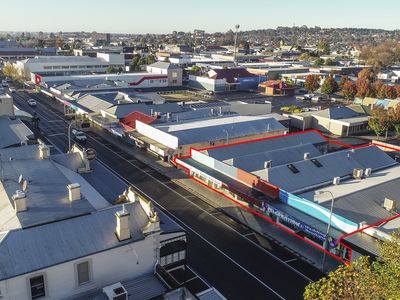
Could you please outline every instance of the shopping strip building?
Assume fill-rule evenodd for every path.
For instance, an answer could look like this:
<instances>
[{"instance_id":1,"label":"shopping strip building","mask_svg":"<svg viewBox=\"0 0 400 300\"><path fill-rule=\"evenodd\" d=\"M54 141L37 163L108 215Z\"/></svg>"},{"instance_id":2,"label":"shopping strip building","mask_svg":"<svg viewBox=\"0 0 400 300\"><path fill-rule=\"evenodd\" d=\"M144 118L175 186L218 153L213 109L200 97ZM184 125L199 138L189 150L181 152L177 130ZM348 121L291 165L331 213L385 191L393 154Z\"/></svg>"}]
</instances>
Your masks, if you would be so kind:
<instances>
[{"instance_id":1,"label":"shopping strip building","mask_svg":"<svg viewBox=\"0 0 400 300\"><path fill-rule=\"evenodd\" d=\"M390 232L400 227L400 218L396 218L400 192L400 165L386 153L374 145L352 148L329 141L317 131L311 131L272 137L246 142L205 149L192 149L189 156L176 159L176 163L187 170L191 176L219 192L249 207L290 230L315 245L325 247L335 255L347 261L366 254L375 256L379 255L378 240L389 238ZM331 199L330 192L334 198L331 233L327 237L327 230L330 214ZM367 227L381 222L380 226ZM391 219L388 223L381 221ZM318 195L318 191L325 191ZM361 232L357 230L367 228Z\"/></svg>"}]
</instances>

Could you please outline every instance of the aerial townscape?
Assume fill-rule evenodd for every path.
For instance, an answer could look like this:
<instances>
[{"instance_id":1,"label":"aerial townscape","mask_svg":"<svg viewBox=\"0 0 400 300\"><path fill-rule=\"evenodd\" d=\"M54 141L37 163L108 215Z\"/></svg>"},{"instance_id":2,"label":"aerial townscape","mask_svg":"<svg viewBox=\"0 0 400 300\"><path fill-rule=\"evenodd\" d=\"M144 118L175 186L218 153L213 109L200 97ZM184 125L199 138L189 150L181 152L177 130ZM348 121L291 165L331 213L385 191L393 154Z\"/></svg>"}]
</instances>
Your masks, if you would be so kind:
<instances>
[{"instance_id":1,"label":"aerial townscape","mask_svg":"<svg viewBox=\"0 0 400 300\"><path fill-rule=\"evenodd\" d=\"M325 2L316 0L279 2L256 0L251 3L231 1L154 1L150 3L122 0L77 1L23 0L1 3L0 26L0 300L11 300L227 300L287 299L322 300L371 300L400 299L400 25L399 21L400 1L387 0L387 5L367 0Z\"/></svg>"}]
</instances>

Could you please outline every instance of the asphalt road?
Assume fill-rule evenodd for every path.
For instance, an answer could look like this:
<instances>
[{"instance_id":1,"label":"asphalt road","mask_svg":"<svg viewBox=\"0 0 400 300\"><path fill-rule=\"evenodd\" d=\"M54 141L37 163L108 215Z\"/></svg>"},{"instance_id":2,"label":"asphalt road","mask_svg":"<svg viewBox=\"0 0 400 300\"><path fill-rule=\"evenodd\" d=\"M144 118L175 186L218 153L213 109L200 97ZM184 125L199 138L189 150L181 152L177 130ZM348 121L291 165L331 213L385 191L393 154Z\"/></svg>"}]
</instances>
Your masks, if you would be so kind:
<instances>
[{"instance_id":1,"label":"asphalt road","mask_svg":"<svg viewBox=\"0 0 400 300\"><path fill-rule=\"evenodd\" d=\"M232 220L187 191L171 182L164 176L105 141L95 134L88 134L87 147L95 148L97 152L97 160L127 183L134 185L153 200L157 206L170 216L188 232L188 264L228 299L301 299L305 287L310 280L315 280L323 276L320 272L307 264L297 260L295 256L285 249L266 240L262 243L271 245L268 250L260 246L258 242L246 237L253 232ZM40 127L46 139L63 152L68 150L67 132L68 122L64 120L54 101L42 94L28 94L24 92L18 92L13 94L16 106L31 113L35 110L40 118ZM36 108L28 107L26 100L33 97L39 104Z\"/></svg>"}]
</instances>

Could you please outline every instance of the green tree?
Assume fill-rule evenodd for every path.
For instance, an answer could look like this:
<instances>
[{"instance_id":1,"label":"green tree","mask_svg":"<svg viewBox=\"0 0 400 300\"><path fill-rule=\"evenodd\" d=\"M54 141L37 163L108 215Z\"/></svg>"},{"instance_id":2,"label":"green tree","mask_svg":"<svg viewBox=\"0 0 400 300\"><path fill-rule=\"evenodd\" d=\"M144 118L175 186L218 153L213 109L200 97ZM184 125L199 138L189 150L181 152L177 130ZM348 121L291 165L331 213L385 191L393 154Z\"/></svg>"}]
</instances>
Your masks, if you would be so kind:
<instances>
[{"instance_id":1,"label":"green tree","mask_svg":"<svg viewBox=\"0 0 400 300\"><path fill-rule=\"evenodd\" d=\"M9 63L4 66L2 71L5 76L8 77L15 79L17 79L19 76L18 70L17 69L13 64Z\"/></svg>"},{"instance_id":2,"label":"green tree","mask_svg":"<svg viewBox=\"0 0 400 300\"><path fill-rule=\"evenodd\" d=\"M310 75L307 76L305 82L305 88L310 92L314 92L319 89L320 85L320 81L319 76L310 74Z\"/></svg>"},{"instance_id":3,"label":"green tree","mask_svg":"<svg viewBox=\"0 0 400 300\"><path fill-rule=\"evenodd\" d=\"M380 243L380 256L377 261L373 263L374 270L378 275L379 284L382 288L385 293L386 299L400 299L400 248L399 244L400 238L400 232L398 230L392 234L391 239L385 241Z\"/></svg>"},{"instance_id":4,"label":"green tree","mask_svg":"<svg viewBox=\"0 0 400 300\"><path fill-rule=\"evenodd\" d=\"M320 58L318 58L314 60L314 64L318 66L322 66L324 63L325 62L324 59Z\"/></svg>"},{"instance_id":5,"label":"green tree","mask_svg":"<svg viewBox=\"0 0 400 300\"><path fill-rule=\"evenodd\" d=\"M348 100L353 100L354 98L357 93L357 88L355 84L350 79L343 84L342 91L343 96Z\"/></svg>"},{"instance_id":6,"label":"green tree","mask_svg":"<svg viewBox=\"0 0 400 300\"><path fill-rule=\"evenodd\" d=\"M379 241L379 249L380 255L374 263L367 257L362 257L356 260L349 265L343 265L320 280L309 284L306 288L303 296L305 300L356 300L360 299L367 300L373 300L400 299L400 232L398 231L392 234L391 238L387 239L383 242Z\"/></svg>"},{"instance_id":7,"label":"green tree","mask_svg":"<svg viewBox=\"0 0 400 300\"><path fill-rule=\"evenodd\" d=\"M388 41L381 43L375 46L367 46L363 47L361 53L360 58L364 60L367 64L371 65L375 68L385 68L399 61L400 61L400 46L397 41L393 40L394 41Z\"/></svg>"},{"instance_id":8,"label":"green tree","mask_svg":"<svg viewBox=\"0 0 400 300\"><path fill-rule=\"evenodd\" d=\"M322 55L326 55L330 54L330 47L328 43L326 42L328 41L320 41L317 46L317 51Z\"/></svg>"},{"instance_id":9,"label":"green tree","mask_svg":"<svg viewBox=\"0 0 400 300\"><path fill-rule=\"evenodd\" d=\"M336 63L331 59L329 58L325 60L324 64L327 66L332 66Z\"/></svg>"},{"instance_id":10,"label":"green tree","mask_svg":"<svg viewBox=\"0 0 400 300\"><path fill-rule=\"evenodd\" d=\"M305 52L303 53L297 58L301 61L310 61L311 57L310 57L309 53Z\"/></svg>"},{"instance_id":11,"label":"green tree","mask_svg":"<svg viewBox=\"0 0 400 300\"><path fill-rule=\"evenodd\" d=\"M371 111L371 115L368 121L368 125L370 129L374 131L377 137L378 137L384 132L389 129L393 126L393 120L392 115L389 114L381 105L374 107Z\"/></svg>"},{"instance_id":12,"label":"green tree","mask_svg":"<svg viewBox=\"0 0 400 300\"><path fill-rule=\"evenodd\" d=\"M198 66L193 66L190 71L190 74L198 76L199 74L200 76L201 68Z\"/></svg>"},{"instance_id":13,"label":"green tree","mask_svg":"<svg viewBox=\"0 0 400 300\"><path fill-rule=\"evenodd\" d=\"M386 299L381 296L383 293L375 275L372 271L372 268L367 257L363 257L348 265L341 265L327 276L318 281L311 283L307 286L303 296L305 300L340 300L344 299L349 300L357 300L361 299L368 300Z\"/></svg>"},{"instance_id":14,"label":"green tree","mask_svg":"<svg viewBox=\"0 0 400 300\"><path fill-rule=\"evenodd\" d=\"M106 70L106 73L117 73L118 71L118 69L112 66L108 66Z\"/></svg>"},{"instance_id":15,"label":"green tree","mask_svg":"<svg viewBox=\"0 0 400 300\"><path fill-rule=\"evenodd\" d=\"M339 88L337 83L333 77L334 76L328 76L324 81L321 87L322 94L323 93L329 95L330 95L338 91L338 87Z\"/></svg>"}]
</instances>

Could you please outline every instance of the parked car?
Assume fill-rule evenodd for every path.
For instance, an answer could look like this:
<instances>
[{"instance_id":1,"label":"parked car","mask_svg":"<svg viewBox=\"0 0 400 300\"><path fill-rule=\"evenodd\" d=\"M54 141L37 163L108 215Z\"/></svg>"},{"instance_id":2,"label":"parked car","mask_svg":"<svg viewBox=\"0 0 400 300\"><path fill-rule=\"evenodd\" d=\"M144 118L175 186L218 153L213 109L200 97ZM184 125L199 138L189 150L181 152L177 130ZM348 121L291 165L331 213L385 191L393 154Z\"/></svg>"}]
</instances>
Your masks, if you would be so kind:
<instances>
[{"instance_id":1,"label":"parked car","mask_svg":"<svg viewBox=\"0 0 400 300\"><path fill-rule=\"evenodd\" d=\"M8 87L9 86L8 83L4 82L2 82L2 87Z\"/></svg>"},{"instance_id":2,"label":"parked car","mask_svg":"<svg viewBox=\"0 0 400 300\"><path fill-rule=\"evenodd\" d=\"M304 94L304 99L306 100L310 100L316 95L312 94Z\"/></svg>"},{"instance_id":3,"label":"parked car","mask_svg":"<svg viewBox=\"0 0 400 300\"><path fill-rule=\"evenodd\" d=\"M16 89L12 87L9 87L9 92L12 93L16 93Z\"/></svg>"},{"instance_id":4,"label":"parked car","mask_svg":"<svg viewBox=\"0 0 400 300\"><path fill-rule=\"evenodd\" d=\"M32 106L37 106L37 104L35 100L33 99L29 99L27 102L29 106L34 107Z\"/></svg>"},{"instance_id":5,"label":"parked car","mask_svg":"<svg viewBox=\"0 0 400 300\"><path fill-rule=\"evenodd\" d=\"M76 129L72 129L71 134L72 132L73 139L79 142L84 143L87 141L87 137L86 136L83 132Z\"/></svg>"}]
</instances>

